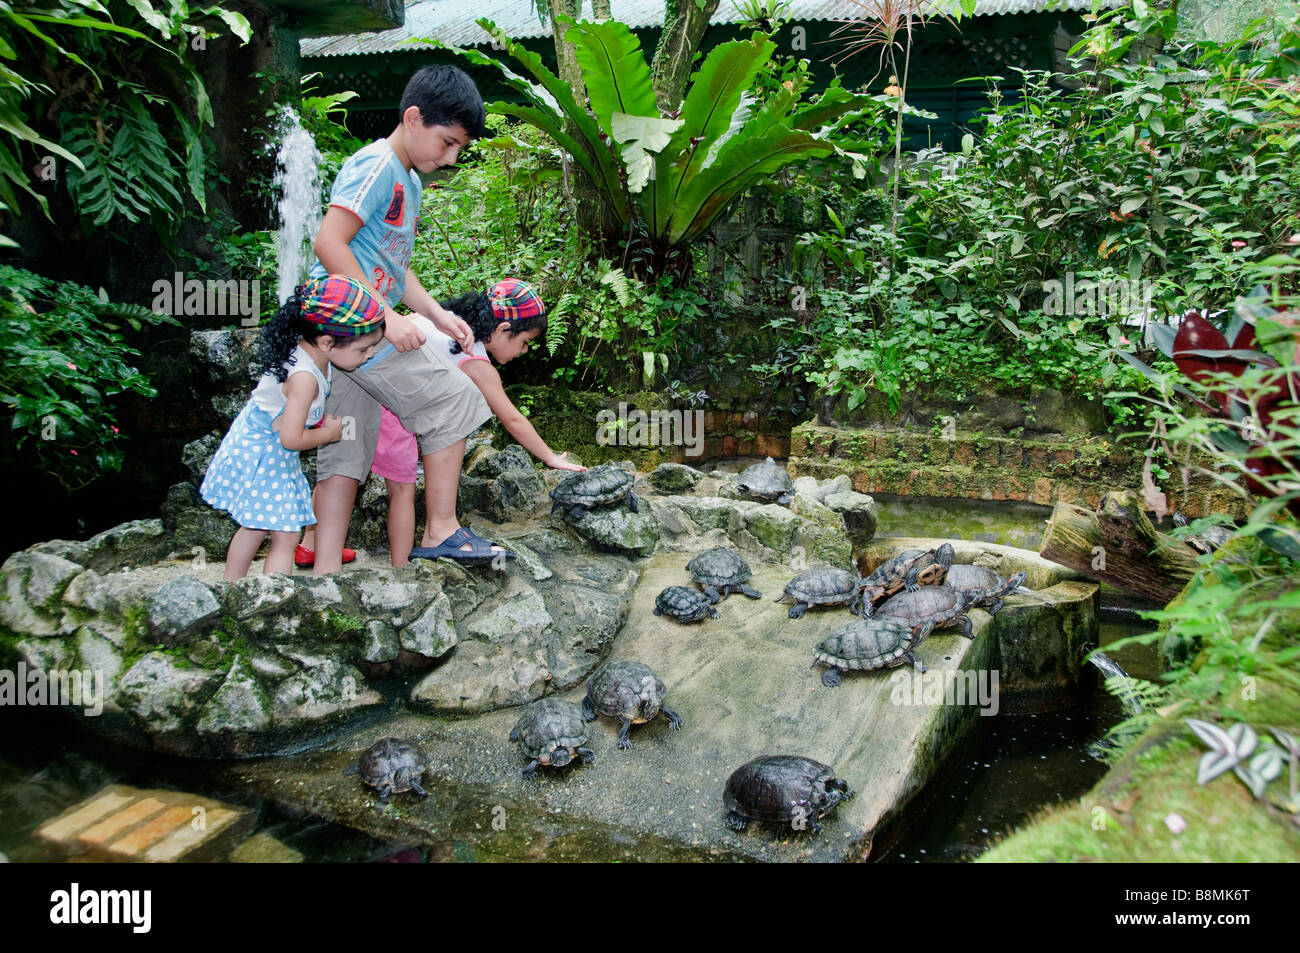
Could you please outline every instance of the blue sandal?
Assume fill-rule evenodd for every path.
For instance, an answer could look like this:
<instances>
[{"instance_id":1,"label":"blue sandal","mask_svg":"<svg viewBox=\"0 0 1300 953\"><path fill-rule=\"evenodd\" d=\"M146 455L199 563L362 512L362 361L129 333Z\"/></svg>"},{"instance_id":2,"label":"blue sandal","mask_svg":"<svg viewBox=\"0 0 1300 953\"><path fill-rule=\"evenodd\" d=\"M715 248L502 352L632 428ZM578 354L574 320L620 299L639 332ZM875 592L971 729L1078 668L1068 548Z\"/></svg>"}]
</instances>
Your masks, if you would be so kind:
<instances>
[{"instance_id":1,"label":"blue sandal","mask_svg":"<svg viewBox=\"0 0 1300 953\"><path fill-rule=\"evenodd\" d=\"M495 551L491 548L493 544L464 527L460 527L437 547L414 547L410 554L409 559L428 559L447 558L469 565L479 565L490 564L497 559L515 559L516 555L508 550L502 549ZM467 543L471 545L471 549L467 550L461 548Z\"/></svg>"}]
</instances>

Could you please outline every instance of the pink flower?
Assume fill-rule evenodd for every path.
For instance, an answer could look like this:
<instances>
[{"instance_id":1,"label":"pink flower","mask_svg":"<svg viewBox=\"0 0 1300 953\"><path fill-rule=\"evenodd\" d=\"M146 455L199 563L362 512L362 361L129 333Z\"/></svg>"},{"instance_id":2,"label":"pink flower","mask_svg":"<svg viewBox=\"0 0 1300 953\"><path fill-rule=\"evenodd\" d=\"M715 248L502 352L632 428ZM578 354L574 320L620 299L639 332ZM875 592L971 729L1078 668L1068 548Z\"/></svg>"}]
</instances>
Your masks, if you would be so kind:
<instances>
[{"instance_id":1,"label":"pink flower","mask_svg":"<svg viewBox=\"0 0 1300 953\"><path fill-rule=\"evenodd\" d=\"M1233 248L1239 248L1246 247L1247 242L1240 240L1235 240L1230 243Z\"/></svg>"},{"instance_id":2,"label":"pink flower","mask_svg":"<svg viewBox=\"0 0 1300 953\"><path fill-rule=\"evenodd\" d=\"M1130 342L1126 337L1121 335L1119 339L1118 338L1118 343L1122 345L1128 345Z\"/></svg>"},{"instance_id":3,"label":"pink flower","mask_svg":"<svg viewBox=\"0 0 1300 953\"><path fill-rule=\"evenodd\" d=\"M78 453L74 448L74 450L70 450L70 453L75 456L79 454Z\"/></svg>"},{"instance_id":4,"label":"pink flower","mask_svg":"<svg viewBox=\"0 0 1300 953\"><path fill-rule=\"evenodd\" d=\"M1179 814L1171 812L1164 819L1166 826L1173 834L1177 835L1186 830L1187 824L1185 820Z\"/></svg>"},{"instance_id":5,"label":"pink flower","mask_svg":"<svg viewBox=\"0 0 1300 953\"><path fill-rule=\"evenodd\" d=\"M71 362L67 362L67 367L71 370L76 371L77 369L76 365Z\"/></svg>"},{"instance_id":6,"label":"pink flower","mask_svg":"<svg viewBox=\"0 0 1300 953\"><path fill-rule=\"evenodd\" d=\"M119 429L115 426L110 425L110 428L114 434L118 434L120 433ZM1123 343L1127 343L1126 341Z\"/></svg>"}]
</instances>

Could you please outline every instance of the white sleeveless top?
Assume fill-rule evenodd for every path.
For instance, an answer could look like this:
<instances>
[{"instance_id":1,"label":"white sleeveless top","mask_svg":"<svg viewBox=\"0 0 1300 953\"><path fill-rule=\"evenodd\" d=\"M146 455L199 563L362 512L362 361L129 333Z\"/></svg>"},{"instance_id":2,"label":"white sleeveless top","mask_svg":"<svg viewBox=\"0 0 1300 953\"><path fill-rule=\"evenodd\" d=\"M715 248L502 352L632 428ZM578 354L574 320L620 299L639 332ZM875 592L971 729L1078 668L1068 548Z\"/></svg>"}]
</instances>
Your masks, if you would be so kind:
<instances>
[{"instance_id":1,"label":"white sleeveless top","mask_svg":"<svg viewBox=\"0 0 1300 953\"><path fill-rule=\"evenodd\" d=\"M477 359L490 360L483 341L476 340L470 353L460 352L453 354L450 349L455 340L437 328L431 320L423 315L413 314L412 318L414 323L425 336L426 340L423 346L445 362L450 362L459 368L465 361Z\"/></svg>"},{"instance_id":2,"label":"white sleeveless top","mask_svg":"<svg viewBox=\"0 0 1300 953\"><path fill-rule=\"evenodd\" d=\"M313 426L323 418L326 398L329 392L332 375L332 365L327 364L326 373L322 374L309 354L299 344L284 365L287 372L286 383L290 376L300 373L310 373L316 378L317 392L310 406L306 421L307 426ZM269 371L261 377L251 396L252 405L268 414L273 421L282 414L287 404L287 397L283 389L283 382L277 381Z\"/></svg>"}]
</instances>

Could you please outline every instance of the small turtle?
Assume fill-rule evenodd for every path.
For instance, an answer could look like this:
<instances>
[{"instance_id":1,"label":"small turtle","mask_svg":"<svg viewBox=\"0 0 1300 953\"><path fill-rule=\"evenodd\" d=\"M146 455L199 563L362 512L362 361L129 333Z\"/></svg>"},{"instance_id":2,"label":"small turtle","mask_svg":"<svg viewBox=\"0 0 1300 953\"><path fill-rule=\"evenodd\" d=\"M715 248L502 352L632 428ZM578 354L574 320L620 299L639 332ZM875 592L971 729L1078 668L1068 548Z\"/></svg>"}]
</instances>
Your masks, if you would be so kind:
<instances>
[{"instance_id":1,"label":"small turtle","mask_svg":"<svg viewBox=\"0 0 1300 953\"><path fill-rule=\"evenodd\" d=\"M794 498L793 481L785 468L776 464L772 457L767 457L765 462L748 467L740 474L736 488L740 493L753 498L784 505L790 503Z\"/></svg>"},{"instance_id":2,"label":"small turtle","mask_svg":"<svg viewBox=\"0 0 1300 953\"><path fill-rule=\"evenodd\" d=\"M740 556L730 549L719 547L707 551L693 558L686 567L695 582L700 585L711 603L716 603L732 592L739 592L751 598L760 598L762 594L745 583L753 576L750 567Z\"/></svg>"},{"instance_id":3,"label":"small turtle","mask_svg":"<svg viewBox=\"0 0 1300 953\"><path fill-rule=\"evenodd\" d=\"M388 736L378 741L363 752L358 762L344 771L344 775L360 774L363 782L379 791L379 803L386 803L389 794L413 791L420 797L427 797L428 793L421 787L419 780L428 766L428 759L416 743Z\"/></svg>"},{"instance_id":4,"label":"small turtle","mask_svg":"<svg viewBox=\"0 0 1300 953\"><path fill-rule=\"evenodd\" d=\"M913 627L932 621L934 630L955 626L967 638L974 638L970 620L966 614L975 603L976 593L961 593L946 584L934 586L925 586L914 592L899 593L886 601L877 609L874 619L895 619Z\"/></svg>"},{"instance_id":5,"label":"small turtle","mask_svg":"<svg viewBox=\"0 0 1300 953\"><path fill-rule=\"evenodd\" d=\"M928 636L934 625L929 621L915 627L896 621L876 618L855 620L836 630L816 646L814 665L818 663L828 666L820 678L826 687L835 687L841 684L840 671L892 668L908 662L921 672L928 671L911 650Z\"/></svg>"},{"instance_id":6,"label":"small turtle","mask_svg":"<svg viewBox=\"0 0 1300 953\"><path fill-rule=\"evenodd\" d=\"M562 767L571 763L576 755L585 764L594 761L594 752L584 746L588 739L588 733L582 710L574 703L555 698L546 697L529 705L510 733L508 740L518 742L525 756L533 760L521 772L525 779L533 778L539 765Z\"/></svg>"},{"instance_id":7,"label":"small turtle","mask_svg":"<svg viewBox=\"0 0 1300 953\"><path fill-rule=\"evenodd\" d=\"M816 832L821 830L820 820L841 802L854 796L846 782L835 777L833 768L806 757L783 755L761 757L747 763L731 774L726 784L723 797L729 826L742 831L751 820L787 824L797 829L807 827Z\"/></svg>"},{"instance_id":8,"label":"small turtle","mask_svg":"<svg viewBox=\"0 0 1300 953\"><path fill-rule=\"evenodd\" d=\"M587 683L587 693L582 703L583 717L590 722L602 714L621 720L617 748L627 749L632 746L628 736L633 724L647 723L661 713L667 718L673 730L681 729L683 722L679 715L662 704L667 690L664 684L649 667L642 663L633 661L618 661L608 663L595 672Z\"/></svg>"},{"instance_id":9,"label":"small turtle","mask_svg":"<svg viewBox=\"0 0 1300 953\"><path fill-rule=\"evenodd\" d=\"M615 506L627 498L632 512L639 512L639 502L632 490L634 479L632 474L612 464L604 464L565 478L550 494L554 502L552 513L563 509L576 519L582 519L593 509Z\"/></svg>"},{"instance_id":10,"label":"small turtle","mask_svg":"<svg viewBox=\"0 0 1300 953\"><path fill-rule=\"evenodd\" d=\"M1192 535L1185 537L1183 541L1197 551L1203 554L1211 553L1226 543L1232 536L1234 531L1232 527L1221 525L1212 525L1207 527L1198 535ZM1174 513L1173 520L1176 527L1185 527L1189 525L1189 521L1183 513Z\"/></svg>"},{"instance_id":11,"label":"small turtle","mask_svg":"<svg viewBox=\"0 0 1300 953\"><path fill-rule=\"evenodd\" d=\"M684 623L700 621L707 615L718 619L719 614L708 597L699 591L681 586L670 586L661 591L656 599L655 616L668 614Z\"/></svg>"},{"instance_id":12,"label":"small turtle","mask_svg":"<svg viewBox=\"0 0 1300 953\"><path fill-rule=\"evenodd\" d=\"M1008 580L992 570L981 566L959 564L951 567L947 573L946 584L961 593L970 593L976 596L970 607L984 607L991 614L995 614L1003 608L1004 602L1002 597L1021 587L1028 575L1021 570Z\"/></svg>"},{"instance_id":13,"label":"small turtle","mask_svg":"<svg viewBox=\"0 0 1300 953\"><path fill-rule=\"evenodd\" d=\"M785 587L782 596L773 601L780 602L789 597L796 604L788 611L789 618L800 619L812 605L849 604L850 611L856 614L863 614L861 587L863 580L855 574L843 570L826 567L807 571L795 577Z\"/></svg>"},{"instance_id":14,"label":"small turtle","mask_svg":"<svg viewBox=\"0 0 1300 953\"><path fill-rule=\"evenodd\" d=\"M943 583L956 555L953 548L948 542L935 549L904 551L878 567L863 580L863 607L865 617L872 617L877 602L904 589L909 592L914 591L924 585L935 585Z\"/></svg>"}]
</instances>

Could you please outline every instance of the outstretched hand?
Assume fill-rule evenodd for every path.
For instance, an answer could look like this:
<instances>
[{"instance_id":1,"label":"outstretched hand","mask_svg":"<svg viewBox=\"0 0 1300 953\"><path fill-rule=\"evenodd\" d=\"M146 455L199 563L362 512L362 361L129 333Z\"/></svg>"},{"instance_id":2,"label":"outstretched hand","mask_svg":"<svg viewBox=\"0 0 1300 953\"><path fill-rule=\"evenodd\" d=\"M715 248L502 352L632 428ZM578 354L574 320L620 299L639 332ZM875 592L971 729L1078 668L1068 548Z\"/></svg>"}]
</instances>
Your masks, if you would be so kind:
<instances>
[{"instance_id":1,"label":"outstretched hand","mask_svg":"<svg viewBox=\"0 0 1300 953\"><path fill-rule=\"evenodd\" d=\"M546 462L548 466L554 469L581 472L585 472L588 468L565 459L568 452L566 452L554 455L552 459Z\"/></svg>"}]
</instances>

